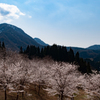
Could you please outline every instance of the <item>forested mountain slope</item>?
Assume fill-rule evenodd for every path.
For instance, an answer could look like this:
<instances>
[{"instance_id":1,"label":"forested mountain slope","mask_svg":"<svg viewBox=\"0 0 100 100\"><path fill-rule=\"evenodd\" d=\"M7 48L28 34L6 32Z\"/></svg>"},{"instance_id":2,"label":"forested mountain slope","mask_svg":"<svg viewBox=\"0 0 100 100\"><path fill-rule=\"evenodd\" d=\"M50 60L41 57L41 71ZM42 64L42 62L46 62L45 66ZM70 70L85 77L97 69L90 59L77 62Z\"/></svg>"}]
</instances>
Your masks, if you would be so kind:
<instances>
[{"instance_id":1,"label":"forested mountain slope","mask_svg":"<svg viewBox=\"0 0 100 100\"><path fill-rule=\"evenodd\" d=\"M28 35L21 29L15 26L9 24L3 23L4 24L0 24L0 41L5 43L6 47L14 50L20 50L18 49L22 46L24 48L28 47L26 46L29 45L33 45L37 47L37 46L41 47L41 45L36 42L33 38Z\"/></svg>"}]
</instances>

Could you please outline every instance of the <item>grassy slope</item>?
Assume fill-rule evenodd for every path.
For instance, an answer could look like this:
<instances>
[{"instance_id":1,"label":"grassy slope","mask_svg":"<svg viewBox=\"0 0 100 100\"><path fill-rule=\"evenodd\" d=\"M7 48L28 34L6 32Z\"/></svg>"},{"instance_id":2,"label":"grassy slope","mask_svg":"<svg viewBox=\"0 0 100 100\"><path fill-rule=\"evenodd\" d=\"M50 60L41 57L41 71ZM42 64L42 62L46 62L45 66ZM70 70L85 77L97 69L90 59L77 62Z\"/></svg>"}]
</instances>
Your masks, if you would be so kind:
<instances>
[{"instance_id":1,"label":"grassy slope","mask_svg":"<svg viewBox=\"0 0 100 100\"><path fill-rule=\"evenodd\" d=\"M27 90L27 94L33 94L31 96L25 95L25 93L23 98L21 93L19 96L19 99L17 100L58 100L57 97L53 96L49 96L46 91L44 91L41 87L40 94L39 96L38 93L38 88L37 87L35 88L34 86L30 86L29 90L28 88ZM76 100L92 100L90 99L89 99L87 95L83 90L79 90L79 94L73 99ZM16 93L11 93L7 92L7 100L16 100ZM4 100L4 92L0 90L0 100ZM97 97L96 99L92 99L94 100L98 100Z\"/></svg>"},{"instance_id":2,"label":"grassy slope","mask_svg":"<svg viewBox=\"0 0 100 100\"><path fill-rule=\"evenodd\" d=\"M38 95L38 88L37 87L35 88L34 86L30 86L29 90L28 88L27 90L27 94L26 94L25 93L23 98L21 93L20 92L19 99L17 100L57 100L57 98L52 96L49 96L47 93L47 92L42 89L40 89L40 95ZM11 93L7 92L7 100L16 100L16 98L17 94L15 93ZM0 90L0 100L5 100L4 95L4 91ZM27 95L28 94L31 94L31 96Z\"/></svg>"}]
</instances>

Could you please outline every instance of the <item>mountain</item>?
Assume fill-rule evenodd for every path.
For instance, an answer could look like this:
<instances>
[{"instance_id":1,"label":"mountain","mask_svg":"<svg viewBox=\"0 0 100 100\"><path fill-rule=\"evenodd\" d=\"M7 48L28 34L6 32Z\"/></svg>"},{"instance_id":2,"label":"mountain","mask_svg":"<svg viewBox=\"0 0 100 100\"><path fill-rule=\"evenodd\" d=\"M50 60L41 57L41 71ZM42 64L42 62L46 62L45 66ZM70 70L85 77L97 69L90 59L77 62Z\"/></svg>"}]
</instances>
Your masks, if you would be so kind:
<instances>
[{"instance_id":1,"label":"mountain","mask_svg":"<svg viewBox=\"0 0 100 100\"><path fill-rule=\"evenodd\" d=\"M34 38L34 39L28 35L20 28L16 27L16 26L4 23L2 24L0 24L0 41L2 42L4 41L6 47L9 48L13 49L14 50L20 50L18 49L22 46L25 50L27 46L30 45L34 45L34 46L42 48L43 46L47 46L49 44L47 44L40 39L38 38ZM72 48L74 52L74 53L78 52L80 53L80 57L84 58L84 59L88 58L91 59L89 58L96 59L96 61L99 57L100 53L100 45L94 45L87 48L85 48L71 47ZM67 48L68 51L70 47L68 47Z\"/></svg>"},{"instance_id":2,"label":"mountain","mask_svg":"<svg viewBox=\"0 0 100 100\"><path fill-rule=\"evenodd\" d=\"M9 48L13 50L19 51L19 49L22 45L23 49L27 49L25 48L29 45L34 45L34 46L42 48L43 47L49 45L47 44L40 39L38 38L34 38L34 39L27 34L20 28L16 27L16 26L4 23L2 24L0 24L0 41L5 43L6 48ZM79 51L80 57L82 57L84 59L86 59L86 61L89 61L91 65L92 66L97 69L100 70L99 66L100 68L100 45L94 45L92 46L91 46L87 48L81 48L75 47L71 47L73 50L75 55L77 51L78 53ZM69 52L70 47L66 47Z\"/></svg>"},{"instance_id":3,"label":"mountain","mask_svg":"<svg viewBox=\"0 0 100 100\"><path fill-rule=\"evenodd\" d=\"M100 50L100 45L93 45L91 46L90 46L87 48L86 49L96 50Z\"/></svg>"},{"instance_id":4,"label":"mountain","mask_svg":"<svg viewBox=\"0 0 100 100\"><path fill-rule=\"evenodd\" d=\"M38 38L34 38L35 41L41 45L46 46L48 46L48 44L47 44L40 39Z\"/></svg>"},{"instance_id":5,"label":"mountain","mask_svg":"<svg viewBox=\"0 0 100 100\"><path fill-rule=\"evenodd\" d=\"M71 47L73 50L75 54L78 52L79 52L81 58L87 59L86 58L90 59L90 58L94 59L95 58L99 55L100 55L100 50L94 50L86 48L72 47ZM70 47L67 47L68 52L70 48Z\"/></svg>"},{"instance_id":6,"label":"mountain","mask_svg":"<svg viewBox=\"0 0 100 100\"><path fill-rule=\"evenodd\" d=\"M10 48L14 50L20 50L18 49L22 46L24 49L29 45L33 45L37 47L40 46L38 47L43 47L41 45L36 42L33 38L28 35L20 28L16 27L16 26L4 23L2 24L0 24L0 41L5 43L5 46L8 48Z\"/></svg>"}]
</instances>

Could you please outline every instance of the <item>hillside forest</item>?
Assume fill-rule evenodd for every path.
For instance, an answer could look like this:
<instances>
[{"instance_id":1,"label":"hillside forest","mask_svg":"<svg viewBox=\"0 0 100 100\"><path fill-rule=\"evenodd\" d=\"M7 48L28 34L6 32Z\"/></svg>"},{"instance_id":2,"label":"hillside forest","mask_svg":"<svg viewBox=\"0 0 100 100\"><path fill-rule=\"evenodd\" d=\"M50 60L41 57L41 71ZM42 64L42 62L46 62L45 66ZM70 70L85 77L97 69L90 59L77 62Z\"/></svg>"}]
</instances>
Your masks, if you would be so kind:
<instances>
[{"instance_id":1,"label":"hillside forest","mask_svg":"<svg viewBox=\"0 0 100 100\"><path fill-rule=\"evenodd\" d=\"M39 47L31 46L33 45L29 46L29 44L25 50L21 49L23 48L21 47L19 52L21 53L19 54L24 54L28 56L29 59L31 59L35 57L41 58L48 57L52 58L54 61L63 62L71 63L72 64L79 65L80 67L78 68L80 72L81 71L83 73L90 73L92 72L91 69L89 62L87 62L83 59L79 57L79 53L78 51L75 55L74 52L70 47L70 50L68 51L67 52L67 48L63 46L59 46L55 44L51 46L45 46L45 47L40 49Z\"/></svg>"}]
</instances>

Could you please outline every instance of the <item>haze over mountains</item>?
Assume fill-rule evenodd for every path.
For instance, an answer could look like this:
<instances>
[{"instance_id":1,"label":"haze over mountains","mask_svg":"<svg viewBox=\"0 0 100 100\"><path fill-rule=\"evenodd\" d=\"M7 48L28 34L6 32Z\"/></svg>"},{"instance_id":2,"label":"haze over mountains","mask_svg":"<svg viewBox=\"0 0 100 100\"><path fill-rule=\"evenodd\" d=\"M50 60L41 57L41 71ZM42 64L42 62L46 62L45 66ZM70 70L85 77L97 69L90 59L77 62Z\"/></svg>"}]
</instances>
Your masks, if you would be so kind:
<instances>
[{"instance_id":1,"label":"haze over mountains","mask_svg":"<svg viewBox=\"0 0 100 100\"><path fill-rule=\"evenodd\" d=\"M20 50L18 49L22 46L24 49L29 45L33 45L37 47L41 47L40 48L44 46L45 46L49 45L47 44L40 39L38 38L33 38L25 33L21 28L16 27L16 26L5 23L1 24L0 25L0 41L5 43L6 47L9 48L13 49L14 50ZM76 54L77 50L80 54L80 57L85 58L94 58L100 54L100 45L94 45L92 46L91 46L87 48L81 48L75 47L71 47L74 51ZM67 47L67 49L68 51L70 47Z\"/></svg>"}]
</instances>

